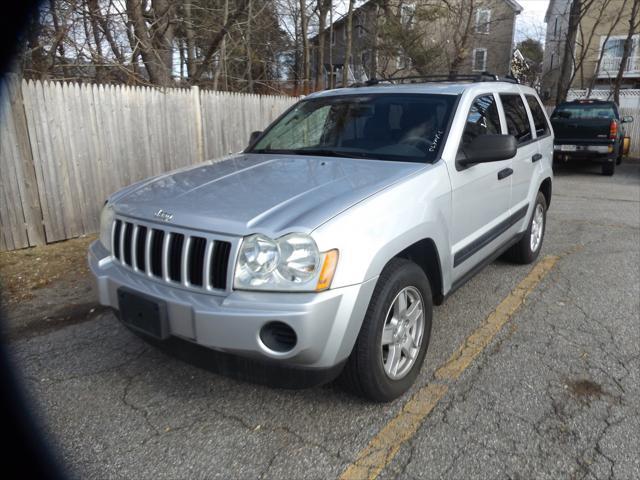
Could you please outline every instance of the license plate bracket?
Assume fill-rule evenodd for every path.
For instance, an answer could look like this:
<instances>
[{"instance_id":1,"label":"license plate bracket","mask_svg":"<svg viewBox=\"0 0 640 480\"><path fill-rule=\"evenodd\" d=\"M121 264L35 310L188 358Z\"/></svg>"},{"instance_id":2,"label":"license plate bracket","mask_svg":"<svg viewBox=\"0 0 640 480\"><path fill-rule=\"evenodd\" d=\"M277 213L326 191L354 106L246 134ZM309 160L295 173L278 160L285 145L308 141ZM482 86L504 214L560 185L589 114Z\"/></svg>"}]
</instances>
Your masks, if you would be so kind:
<instances>
[{"instance_id":1,"label":"license plate bracket","mask_svg":"<svg viewBox=\"0 0 640 480\"><path fill-rule=\"evenodd\" d=\"M164 301L121 287L118 291L119 308L121 321L126 325L131 328L158 339L163 340L169 337L169 330L167 314L167 307Z\"/></svg>"}]
</instances>

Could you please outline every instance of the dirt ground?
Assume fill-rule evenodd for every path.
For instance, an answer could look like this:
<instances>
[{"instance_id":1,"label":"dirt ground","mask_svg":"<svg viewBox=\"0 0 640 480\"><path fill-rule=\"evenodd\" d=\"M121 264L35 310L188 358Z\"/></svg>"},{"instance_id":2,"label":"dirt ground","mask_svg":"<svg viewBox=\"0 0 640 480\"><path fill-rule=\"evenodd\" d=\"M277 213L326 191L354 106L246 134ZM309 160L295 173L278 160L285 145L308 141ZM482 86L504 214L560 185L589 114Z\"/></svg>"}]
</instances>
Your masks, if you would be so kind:
<instances>
[{"instance_id":1,"label":"dirt ground","mask_svg":"<svg viewBox=\"0 0 640 480\"><path fill-rule=\"evenodd\" d=\"M0 280L1 298L0 305L11 322L1 326L10 339L27 338L64 325L85 321L103 310L97 303L92 291L92 281L86 260L87 249L90 243L96 239L95 234L49 245L8 252L0 252Z\"/></svg>"}]
</instances>

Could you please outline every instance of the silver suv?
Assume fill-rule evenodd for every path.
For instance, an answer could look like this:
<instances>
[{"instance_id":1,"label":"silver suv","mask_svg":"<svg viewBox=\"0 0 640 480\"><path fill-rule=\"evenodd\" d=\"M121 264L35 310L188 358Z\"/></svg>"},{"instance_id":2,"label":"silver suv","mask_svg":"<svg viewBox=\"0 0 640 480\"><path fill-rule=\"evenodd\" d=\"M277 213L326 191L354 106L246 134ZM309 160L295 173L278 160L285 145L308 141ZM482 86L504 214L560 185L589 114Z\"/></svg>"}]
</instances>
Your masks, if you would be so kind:
<instances>
[{"instance_id":1,"label":"silver suv","mask_svg":"<svg viewBox=\"0 0 640 480\"><path fill-rule=\"evenodd\" d=\"M432 308L501 253L518 263L532 263L540 253L551 196L553 137L548 118L534 90L505 80L378 85L321 92L301 100L263 132L253 136L247 151L216 162L209 162L139 182L112 195L102 211L100 239L90 246L89 264L97 280L100 302L115 309L126 326L160 340L173 336L220 351L277 364L328 380L339 375L358 395L384 402L403 394L414 381L423 362L430 338Z\"/></svg>"}]
</instances>

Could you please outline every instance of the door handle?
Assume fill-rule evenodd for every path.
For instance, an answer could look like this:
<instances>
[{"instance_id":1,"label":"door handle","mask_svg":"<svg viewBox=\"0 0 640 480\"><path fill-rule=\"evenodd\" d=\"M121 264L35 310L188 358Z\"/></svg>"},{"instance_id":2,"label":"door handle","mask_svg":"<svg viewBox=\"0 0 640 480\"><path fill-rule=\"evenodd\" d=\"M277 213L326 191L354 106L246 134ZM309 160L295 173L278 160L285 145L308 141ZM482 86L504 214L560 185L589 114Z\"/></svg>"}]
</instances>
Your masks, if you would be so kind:
<instances>
[{"instance_id":1,"label":"door handle","mask_svg":"<svg viewBox=\"0 0 640 480\"><path fill-rule=\"evenodd\" d=\"M501 180L508 177L514 173L512 169L510 168L506 168L498 172L497 176L499 181L500 180Z\"/></svg>"},{"instance_id":2,"label":"door handle","mask_svg":"<svg viewBox=\"0 0 640 480\"><path fill-rule=\"evenodd\" d=\"M532 156L532 162L536 162L542 159L542 154L538 153L537 153Z\"/></svg>"}]
</instances>

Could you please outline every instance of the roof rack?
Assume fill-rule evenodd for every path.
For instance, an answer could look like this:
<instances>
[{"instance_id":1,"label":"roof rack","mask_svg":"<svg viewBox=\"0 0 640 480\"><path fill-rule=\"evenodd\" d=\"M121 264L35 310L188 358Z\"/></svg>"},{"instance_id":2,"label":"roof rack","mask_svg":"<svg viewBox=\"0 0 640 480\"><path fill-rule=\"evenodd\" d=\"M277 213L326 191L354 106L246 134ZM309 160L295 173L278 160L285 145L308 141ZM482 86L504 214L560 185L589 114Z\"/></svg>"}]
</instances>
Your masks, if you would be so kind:
<instances>
[{"instance_id":1,"label":"roof rack","mask_svg":"<svg viewBox=\"0 0 640 480\"><path fill-rule=\"evenodd\" d=\"M469 82L474 83L481 82L502 81L510 83L519 83L517 79L510 75L501 78L497 75L487 72L481 72L474 74L448 74L422 75L398 77L392 77L381 79L373 78L364 82L351 85L352 87L373 86L385 83L396 84L400 84L411 83L409 84L426 83L453 82Z\"/></svg>"}]
</instances>

